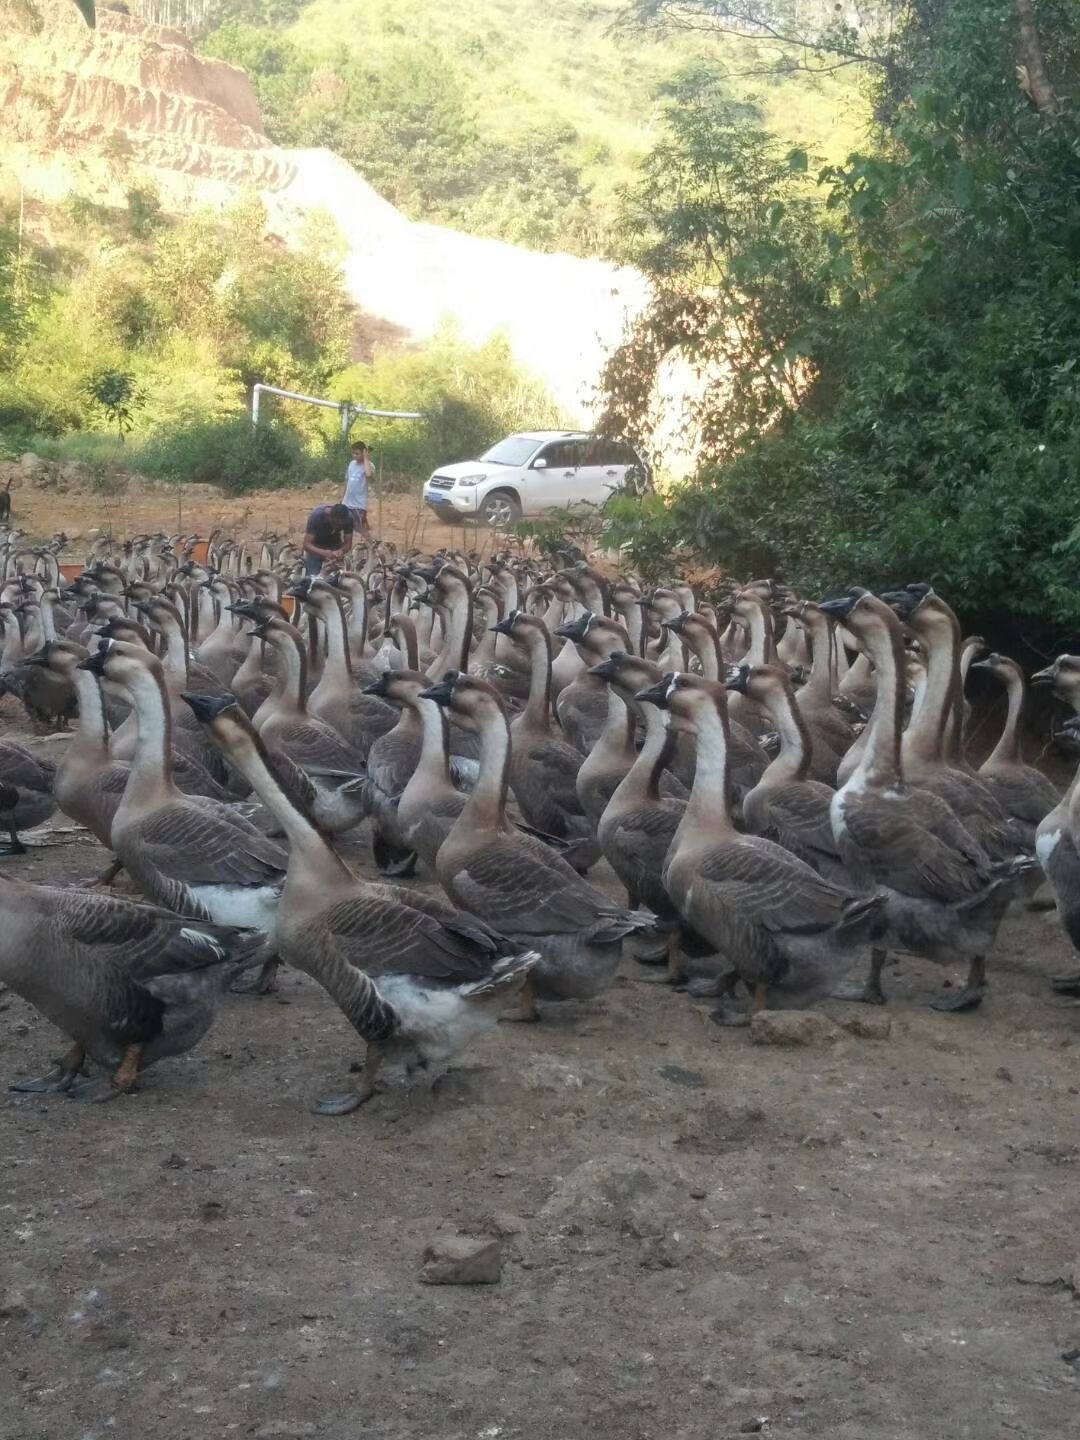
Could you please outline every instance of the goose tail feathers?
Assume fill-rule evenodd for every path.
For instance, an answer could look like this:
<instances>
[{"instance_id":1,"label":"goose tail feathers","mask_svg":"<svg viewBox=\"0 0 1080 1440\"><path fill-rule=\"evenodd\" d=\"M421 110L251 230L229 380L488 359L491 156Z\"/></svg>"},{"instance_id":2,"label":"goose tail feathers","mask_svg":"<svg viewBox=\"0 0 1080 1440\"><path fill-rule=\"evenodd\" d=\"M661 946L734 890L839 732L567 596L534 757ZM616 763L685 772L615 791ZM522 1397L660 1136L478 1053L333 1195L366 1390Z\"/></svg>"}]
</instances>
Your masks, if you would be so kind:
<instances>
[{"instance_id":1,"label":"goose tail feathers","mask_svg":"<svg viewBox=\"0 0 1080 1440\"><path fill-rule=\"evenodd\" d=\"M530 971L542 959L539 951L529 950L501 958L493 964L491 972L482 979L462 986L460 992L462 999L476 1001L486 1001L495 996L507 996L517 991L524 983Z\"/></svg>"}]
</instances>

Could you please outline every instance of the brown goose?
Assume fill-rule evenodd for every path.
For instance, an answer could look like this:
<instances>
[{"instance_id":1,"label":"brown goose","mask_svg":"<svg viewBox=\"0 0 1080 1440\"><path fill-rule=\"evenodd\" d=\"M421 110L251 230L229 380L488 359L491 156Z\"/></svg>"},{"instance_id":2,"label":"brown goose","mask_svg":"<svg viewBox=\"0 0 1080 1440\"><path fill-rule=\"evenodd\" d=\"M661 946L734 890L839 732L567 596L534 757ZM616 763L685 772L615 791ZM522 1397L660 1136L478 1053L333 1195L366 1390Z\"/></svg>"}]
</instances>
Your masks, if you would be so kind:
<instances>
[{"instance_id":1,"label":"brown goose","mask_svg":"<svg viewBox=\"0 0 1080 1440\"><path fill-rule=\"evenodd\" d=\"M697 659L703 678L716 682L722 680L727 668L723 658L719 637L715 625L701 613L684 613L663 622L683 643ZM746 792L759 782L769 763L769 756L757 734L730 718L729 772L734 800L737 806ZM676 736L676 755L681 755L681 764L673 766L688 788L692 784L694 747L690 735Z\"/></svg>"},{"instance_id":2,"label":"brown goose","mask_svg":"<svg viewBox=\"0 0 1080 1440\"><path fill-rule=\"evenodd\" d=\"M582 761L581 752L554 735L551 720L552 641L544 621L516 610L495 628L525 647L530 657L531 673L528 700L522 712L511 722L510 786L527 823L539 830L575 845L567 860L582 874L599 859L600 852L591 821L586 814L575 784Z\"/></svg>"},{"instance_id":3,"label":"brown goose","mask_svg":"<svg viewBox=\"0 0 1080 1440\"><path fill-rule=\"evenodd\" d=\"M1036 852L1041 868L1052 888L1060 921L1074 947L1080 952L1080 831L1073 826L1076 819L1074 802L1080 790L1080 765L1064 797L1043 817L1036 830ZM1051 685L1056 696L1071 706L1076 716L1080 716L1080 656L1060 655L1050 666L1033 674L1030 681L1033 686ZM1080 971L1051 978L1052 987L1060 993L1080 995ZM1075 715L1063 728L1069 734L1076 735Z\"/></svg>"},{"instance_id":4,"label":"brown goose","mask_svg":"<svg viewBox=\"0 0 1080 1440\"><path fill-rule=\"evenodd\" d=\"M795 703L809 730L813 758L811 772L813 778L830 786L835 786L840 761L856 738L854 727L833 703L837 685L836 668L837 641L832 622L813 601L802 601L785 606L785 611L805 627L812 643L812 661L807 681L795 693Z\"/></svg>"},{"instance_id":5,"label":"brown goose","mask_svg":"<svg viewBox=\"0 0 1080 1440\"><path fill-rule=\"evenodd\" d=\"M633 931L651 928L651 916L613 904L538 840L515 831L506 814L510 753L509 728L504 703L496 691L482 680L452 671L424 694L453 712L462 723L478 731L481 747L480 774L470 798L438 853L436 868L440 882L453 903L495 925L518 945L534 946L542 954L525 987L517 1019L537 1019L535 1000L589 998L609 983L619 962L621 938Z\"/></svg>"},{"instance_id":6,"label":"brown goose","mask_svg":"<svg viewBox=\"0 0 1080 1440\"><path fill-rule=\"evenodd\" d=\"M972 668L986 671L1007 688L1008 710L1003 731L992 752L978 769L979 776L991 790L1004 810L1022 830L1024 840L1034 849L1036 828L1062 798L1059 790L1047 776L1023 760L1022 735L1026 687L1023 672L1014 660L993 652L972 664Z\"/></svg>"},{"instance_id":7,"label":"brown goose","mask_svg":"<svg viewBox=\"0 0 1080 1440\"><path fill-rule=\"evenodd\" d=\"M52 762L11 741L0 741L0 827L7 830L10 844L0 848L0 857L26 854L26 848L19 839L18 830L31 828L44 822L56 811L57 803L53 790L55 767Z\"/></svg>"},{"instance_id":8,"label":"brown goose","mask_svg":"<svg viewBox=\"0 0 1080 1440\"><path fill-rule=\"evenodd\" d=\"M358 671L354 670L347 638L346 621L340 597L334 587L319 579L307 577L287 592L320 618L325 628L327 651L323 672L318 684L307 697L306 708L308 715L328 725L342 737L358 760L365 761L374 741L391 730L398 721L398 712L376 696L364 692L359 686L371 684L380 677L369 660Z\"/></svg>"},{"instance_id":9,"label":"brown goose","mask_svg":"<svg viewBox=\"0 0 1080 1440\"><path fill-rule=\"evenodd\" d=\"M640 699L669 710L673 724L696 734L697 754L694 787L665 863L664 886L695 931L708 940L729 968L724 979L741 980L753 994L750 1014L769 1007L801 1006L827 996L852 963L856 950L866 944L886 900L879 892L861 896L824 878L791 852L759 836L739 835L727 807L716 800L727 793L727 712L724 686L687 674L668 674L657 684L641 692Z\"/></svg>"},{"instance_id":10,"label":"brown goose","mask_svg":"<svg viewBox=\"0 0 1080 1440\"><path fill-rule=\"evenodd\" d=\"M906 785L901 760L901 721L904 699L904 654L899 623L890 607L867 591L857 587L842 597L821 602L822 609L842 620L866 648L877 674L877 695L868 742L859 765L832 801L831 819L838 849L855 882L887 890L886 920L897 945L942 964L968 957L968 981L961 993L931 1002L940 1010L964 1010L979 1005L985 993L986 959L1012 894L1011 866L996 866L945 802L928 789ZM848 997L882 1004L881 972L887 954L882 944L872 952L870 975L864 988Z\"/></svg>"},{"instance_id":11,"label":"brown goose","mask_svg":"<svg viewBox=\"0 0 1080 1440\"><path fill-rule=\"evenodd\" d=\"M195 921L159 908L81 890L0 879L0 979L33 1005L73 1041L70 1050L49 1075L13 1082L12 1090L33 1093L71 1092L78 1101L102 1101L133 1090L139 1073L161 1058L190 1051L211 1025L217 996L237 970L254 961L255 941L240 931ZM109 1072L110 1080L76 1086L76 1079L89 1059Z\"/></svg>"},{"instance_id":12,"label":"brown goose","mask_svg":"<svg viewBox=\"0 0 1080 1440\"><path fill-rule=\"evenodd\" d=\"M339 1115L355 1109L373 1095L375 1076L383 1060L400 1061L408 1071L444 1061L493 1024L505 1000L521 988L538 956L530 950L508 953L499 936L469 915L459 915L437 901L389 886L366 884L353 875L276 773L272 760L239 706L211 697L191 695L188 701L278 820L289 840L289 864L280 906L277 943L284 959L316 980L332 997L368 1046L361 1081L355 1090L317 1102L316 1113Z\"/></svg>"},{"instance_id":13,"label":"brown goose","mask_svg":"<svg viewBox=\"0 0 1080 1440\"><path fill-rule=\"evenodd\" d=\"M236 807L199 797L184 796L172 782L171 716L166 700L164 675L159 660L135 646L115 641L81 663L82 668L128 690L136 717L139 736L125 790L112 823L112 845L119 859L147 899L179 914L272 934L286 858L279 846L261 834Z\"/></svg>"},{"instance_id":14,"label":"brown goose","mask_svg":"<svg viewBox=\"0 0 1080 1440\"><path fill-rule=\"evenodd\" d=\"M902 737L901 756L905 782L942 798L993 861L1009 861L1022 851L1023 836L1015 832L989 787L956 755L946 754L954 711L960 704L960 629L954 612L930 587L920 586L881 597L894 608L923 648L927 664L925 692Z\"/></svg>"},{"instance_id":15,"label":"brown goose","mask_svg":"<svg viewBox=\"0 0 1080 1440\"><path fill-rule=\"evenodd\" d=\"M833 835L830 812L835 790L811 777L811 741L806 721L798 707L788 674L778 665L756 667L737 666L725 681L729 690L748 694L768 712L780 738L780 750L756 786L744 795L741 810L743 827L750 834L761 835L776 841L829 879L845 886L849 881Z\"/></svg>"},{"instance_id":16,"label":"brown goose","mask_svg":"<svg viewBox=\"0 0 1080 1440\"><path fill-rule=\"evenodd\" d=\"M587 667L602 660L615 649L628 650L629 639L623 626L602 614L586 611L576 619L559 626L556 635L575 643L582 665L575 677L559 692L554 711L567 741L583 755L589 754L607 725L609 702L608 687L589 672Z\"/></svg>"}]
</instances>

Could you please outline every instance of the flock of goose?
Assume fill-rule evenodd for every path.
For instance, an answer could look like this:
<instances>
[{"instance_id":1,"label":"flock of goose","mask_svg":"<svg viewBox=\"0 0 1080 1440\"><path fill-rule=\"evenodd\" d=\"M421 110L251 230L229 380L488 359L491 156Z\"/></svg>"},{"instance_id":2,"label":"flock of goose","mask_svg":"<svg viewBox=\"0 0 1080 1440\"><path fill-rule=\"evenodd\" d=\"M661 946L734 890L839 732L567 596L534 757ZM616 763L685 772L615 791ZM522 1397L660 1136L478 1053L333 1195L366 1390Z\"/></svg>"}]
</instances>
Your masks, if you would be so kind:
<instances>
[{"instance_id":1,"label":"flock of goose","mask_svg":"<svg viewBox=\"0 0 1080 1440\"><path fill-rule=\"evenodd\" d=\"M318 1113L344 1114L370 1098L384 1060L412 1070L443 1061L499 1019L537 1020L539 1003L595 996L629 953L640 977L716 997L718 1023L741 1024L762 1008L803 1007L832 995L883 1004L882 970L890 948L967 968L966 983L931 1002L946 1011L979 1005L999 924L1011 901L1031 904L1045 874L1068 935L1080 949L1080 786L1064 794L1021 757L1025 678L1016 663L964 638L950 606L924 583L879 596L860 588L814 603L769 580L729 586L707 603L683 583L646 590L630 575L611 580L583 561L549 574L524 557L496 556L482 566L460 553L397 560L384 549L356 550L347 568L305 578L292 548L213 543L203 564L161 537L140 537L115 555L100 546L74 581L61 580L56 546L8 553L0 599L0 689L20 697L35 723L74 728L56 765L12 741L0 740L0 819L11 835L7 855L26 853L18 835L60 808L116 857L101 880L83 888L32 884L0 866L0 978L63 1030L72 1047L50 1072L13 1088L97 1101L130 1091L147 1065L197 1044L224 989L269 989L281 962L315 978L367 1043L355 1088L316 1102ZM1007 717L999 742L977 771L964 755L964 680L969 666L985 669L1008 691ZM366 823L383 881L359 880L335 848L335 836ZM1080 658L1063 656L1035 677L1080 711ZM625 904L612 900L585 877L603 859L626 889ZM405 883L418 867L440 883L443 899ZM1054 981L1061 992L1080 993L1078 974ZM110 888L122 869L135 901ZM866 977L854 988L841 983L860 962Z\"/></svg>"}]
</instances>

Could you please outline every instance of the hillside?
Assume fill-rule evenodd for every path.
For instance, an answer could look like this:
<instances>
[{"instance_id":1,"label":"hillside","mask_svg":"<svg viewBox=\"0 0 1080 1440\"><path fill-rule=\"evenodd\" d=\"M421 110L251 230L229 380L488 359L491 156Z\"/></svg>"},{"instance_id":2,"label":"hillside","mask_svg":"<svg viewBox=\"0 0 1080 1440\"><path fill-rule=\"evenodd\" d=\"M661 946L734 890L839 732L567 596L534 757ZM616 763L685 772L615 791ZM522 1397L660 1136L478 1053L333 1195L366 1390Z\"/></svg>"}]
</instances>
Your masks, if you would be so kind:
<instances>
[{"instance_id":1,"label":"hillside","mask_svg":"<svg viewBox=\"0 0 1080 1440\"><path fill-rule=\"evenodd\" d=\"M620 188L628 182L655 137L660 91L686 64L706 59L727 75L734 96L759 100L767 125L784 140L834 161L843 158L858 137L863 109L852 77L789 75L779 83L748 75L760 58L754 46L736 39L688 34L660 38L627 25L628 0L477 0L466 6L414 0L403 23L401 9L384 0L224 0L221 24L201 41L205 52L245 65L257 90L271 137L287 145L325 144L356 166L382 195L416 219L432 220L539 248L601 254ZM178 0L145 0L144 13L160 2L175 14Z\"/></svg>"}]
</instances>

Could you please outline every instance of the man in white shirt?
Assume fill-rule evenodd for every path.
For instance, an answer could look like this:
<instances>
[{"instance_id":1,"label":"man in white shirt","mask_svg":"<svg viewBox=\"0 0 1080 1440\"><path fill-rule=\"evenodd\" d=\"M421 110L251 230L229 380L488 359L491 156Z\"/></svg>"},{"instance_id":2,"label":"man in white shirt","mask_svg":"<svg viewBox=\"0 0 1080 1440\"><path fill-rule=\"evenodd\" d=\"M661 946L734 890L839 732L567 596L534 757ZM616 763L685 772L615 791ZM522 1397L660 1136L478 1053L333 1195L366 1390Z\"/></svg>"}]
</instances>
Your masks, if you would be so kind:
<instances>
[{"instance_id":1,"label":"man in white shirt","mask_svg":"<svg viewBox=\"0 0 1080 1440\"><path fill-rule=\"evenodd\" d=\"M367 518L368 504L368 484L375 471L370 456L370 449L362 442L358 441L352 447L352 458L347 468L346 485L342 503L351 511L354 523L354 529L358 532L369 529Z\"/></svg>"}]
</instances>

